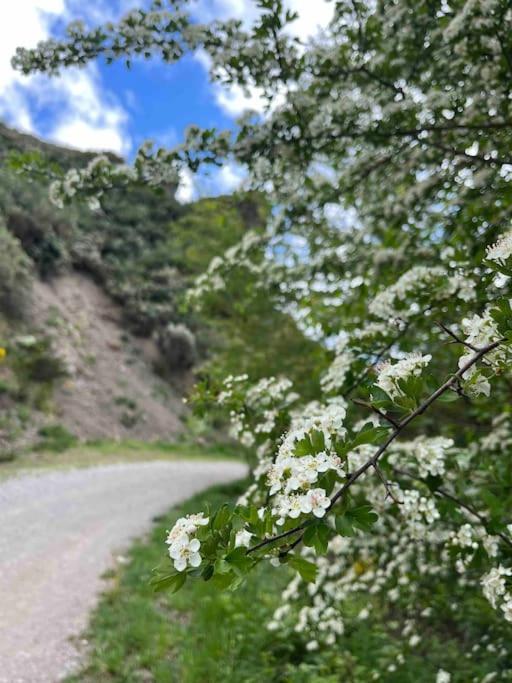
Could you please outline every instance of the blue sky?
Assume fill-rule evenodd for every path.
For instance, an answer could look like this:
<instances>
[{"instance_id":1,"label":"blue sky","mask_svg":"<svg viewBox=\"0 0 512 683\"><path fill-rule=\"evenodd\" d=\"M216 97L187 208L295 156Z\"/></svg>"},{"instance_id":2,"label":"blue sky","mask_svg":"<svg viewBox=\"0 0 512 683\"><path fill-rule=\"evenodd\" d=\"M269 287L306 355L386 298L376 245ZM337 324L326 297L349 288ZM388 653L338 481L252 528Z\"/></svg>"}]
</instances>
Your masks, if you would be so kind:
<instances>
[{"instance_id":1,"label":"blue sky","mask_svg":"<svg viewBox=\"0 0 512 683\"><path fill-rule=\"evenodd\" d=\"M149 138L162 145L171 146L181 141L185 128L192 123L223 128L233 126L235 119L247 106L258 108L257 92L247 100L238 89L224 90L210 83L204 61L196 55L190 55L176 65L164 65L158 60L135 62L130 72L120 63L109 66L99 61L83 69L66 71L58 78L49 78L43 75L24 77L10 69L10 59L17 45L32 47L40 40L59 35L66 23L79 18L91 25L115 19L128 10L141 5L141 0L18 0L0 3L0 119L15 127L61 144L81 149L112 150L129 159L142 141ZM191 6L197 20L234 17L250 22L256 11L254 0L192 0ZM318 26L326 24L332 12L332 4L327 0L288 0L289 5L300 12L301 18L295 25L295 32L304 39ZM184 200L203 194L231 191L239 183L243 174L234 167L217 173L214 179L200 183L185 177L181 191Z\"/></svg>"}]
</instances>

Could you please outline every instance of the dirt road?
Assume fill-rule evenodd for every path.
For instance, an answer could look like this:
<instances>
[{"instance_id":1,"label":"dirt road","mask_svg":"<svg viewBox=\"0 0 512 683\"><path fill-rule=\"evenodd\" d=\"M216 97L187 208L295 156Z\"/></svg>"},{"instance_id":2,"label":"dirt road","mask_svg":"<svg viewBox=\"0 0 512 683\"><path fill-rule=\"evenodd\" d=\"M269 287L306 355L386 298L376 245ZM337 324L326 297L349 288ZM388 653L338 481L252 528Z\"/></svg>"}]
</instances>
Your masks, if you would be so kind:
<instances>
[{"instance_id":1,"label":"dirt road","mask_svg":"<svg viewBox=\"0 0 512 683\"><path fill-rule=\"evenodd\" d=\"M149 529L153 517L166 512L170 507L212 484L240 478L245 472L243 465L231 462L209 461L155 462L120 464L18 477L0 483L0 683L55 683L72 671L79 659L79 653L70 638L80 635L87 623L87 618L103 585L101 575L115 560L112 553L120 553L133 538Z\"/></svg>"}]
</instances>

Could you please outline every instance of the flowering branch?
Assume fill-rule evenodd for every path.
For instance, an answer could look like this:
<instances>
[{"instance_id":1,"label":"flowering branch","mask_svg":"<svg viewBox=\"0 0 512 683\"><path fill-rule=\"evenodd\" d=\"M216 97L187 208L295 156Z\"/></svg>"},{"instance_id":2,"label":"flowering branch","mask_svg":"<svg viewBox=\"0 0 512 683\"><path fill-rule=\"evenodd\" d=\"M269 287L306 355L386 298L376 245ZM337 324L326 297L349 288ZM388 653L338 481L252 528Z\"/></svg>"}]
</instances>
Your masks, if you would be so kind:
<instances>
[{"instance_id":1,"label":"flowering branch","mask_svg":"<svg viewBox=\"0 0 512 683\"><path fill-rule=\"evenodd\" d=\"M486 355L498 347L505 339L499 339L481 348L454 374L419 406L398 424L394 430L377 450L372 457L354 472L348 476L346 483L338 490L332 498L327 512L331 511L334 506L345 493L368 469L376 467L379 460L388 448L410 423L425 412L433 403L456 384L468 370ZM267 538L258 544L248 549L247 554L250 554L260 549L304 530L312 522L308 520L293 528L276 536Z\"/></svg>"},{"instance_id":2,"label":"flowering branch","mask_svg":"<svg viewBox=\"0 0 512 683\"><path fill-rule=\"evenodd\" d=\"M442 488L436 488L434 494L452 501L459 507L465 510L479 520L484 528L488 531L488 520L479 512L473 507ZM422 479L409 472L397 467L393 466L393 471L397 474L418 482L425 483ZM512 541L504 533L498 532L496 534L504 543L510 547L512 547Z\"/></svg>"},{"instance_id":3,"label":"flowering branch","mask_svg":"<svg viewBox=\"0 0 512 683\"><path fill-rule=\"evenodd\" d=\"M353 391L360 385L369 374L379 363L385 355L406 333L412 321L408 321L403 327L396 336L381 349L377 354L373 362L364 369L354 381L352 385L344 392L343 397L348 398Z\"/></svg>"}]
</instances>

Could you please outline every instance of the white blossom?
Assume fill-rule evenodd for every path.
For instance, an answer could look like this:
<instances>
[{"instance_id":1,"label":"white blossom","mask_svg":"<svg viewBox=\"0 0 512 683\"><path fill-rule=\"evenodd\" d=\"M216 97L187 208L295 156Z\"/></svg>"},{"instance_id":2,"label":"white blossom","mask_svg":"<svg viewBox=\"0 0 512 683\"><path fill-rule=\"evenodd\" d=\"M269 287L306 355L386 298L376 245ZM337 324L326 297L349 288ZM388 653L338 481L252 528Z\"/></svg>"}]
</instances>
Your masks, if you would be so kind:
<instances>
[{"instance_id":1,"label":"white blossom","mask_svg":"<svg viewBox=\"0 0 512 683\"><path fill-rule=\"evenodd\" d=\"M379 369L376 385L388 394L393 400L404 394L398 383L412 377L420 376L423 369L427 366L431 359L431 355L411 354L405 358L394 363L388 362L382 364Z\"/></svg>"},{"instance_id":2,"label":"white blossom","mask_svg":"<svg viewBox=\"0 0 512 683\"><path fill-rule=\"evenodd\" d=\"M486 250L486 255L487 259L494 261L503 266L512 254L512 230L502 235L494 244L487 247Z\"/></svg>"}]
</instances>

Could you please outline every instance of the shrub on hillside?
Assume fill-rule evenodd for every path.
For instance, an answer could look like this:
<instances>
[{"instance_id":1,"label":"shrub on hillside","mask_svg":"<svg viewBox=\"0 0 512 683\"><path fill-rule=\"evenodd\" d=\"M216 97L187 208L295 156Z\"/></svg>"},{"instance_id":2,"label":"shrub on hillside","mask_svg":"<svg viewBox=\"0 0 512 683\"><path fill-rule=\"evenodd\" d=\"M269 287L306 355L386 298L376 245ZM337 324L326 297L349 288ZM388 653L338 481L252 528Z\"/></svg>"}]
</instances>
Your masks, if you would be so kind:
<instances>
[{"instance_id":1,"label":"shrub on hillside","mask_svg":"<svg viewBox=\"0 0 512 683\"><path fill-rule=\"evenodd\" d=\"M31 275L32 263L21 247L19 240L10 233L3 224L0 224L0 312L9 317L22 317L29 297L31 286Z\"/></svg>"},{"instance_id":2,"label":"shrub on hillside","mask_svg":"<svg viewBox=\"0 0 512 683\"><path fill-rule=\"evenodd\" d=\"M195 336L186 325L170 323L158 333L157 340L158 346L161 353L164 369L172 372L190 368L194 363L197 356Z\"/></svg>"},{"instance_id":3,"label":"shrub on hillside","mask_svg":"<svg viewBox=\"0 0 512 683\"><path fill-rule=\"evenodd\" d=\"M45 425L38 430L38 434L40 438L39 442L36 444L35 449L39 451L47 451L62 452L76 445L78 441L77 438L64 427L58 424L53 425Z\"/></svg>"}]
</instances>

